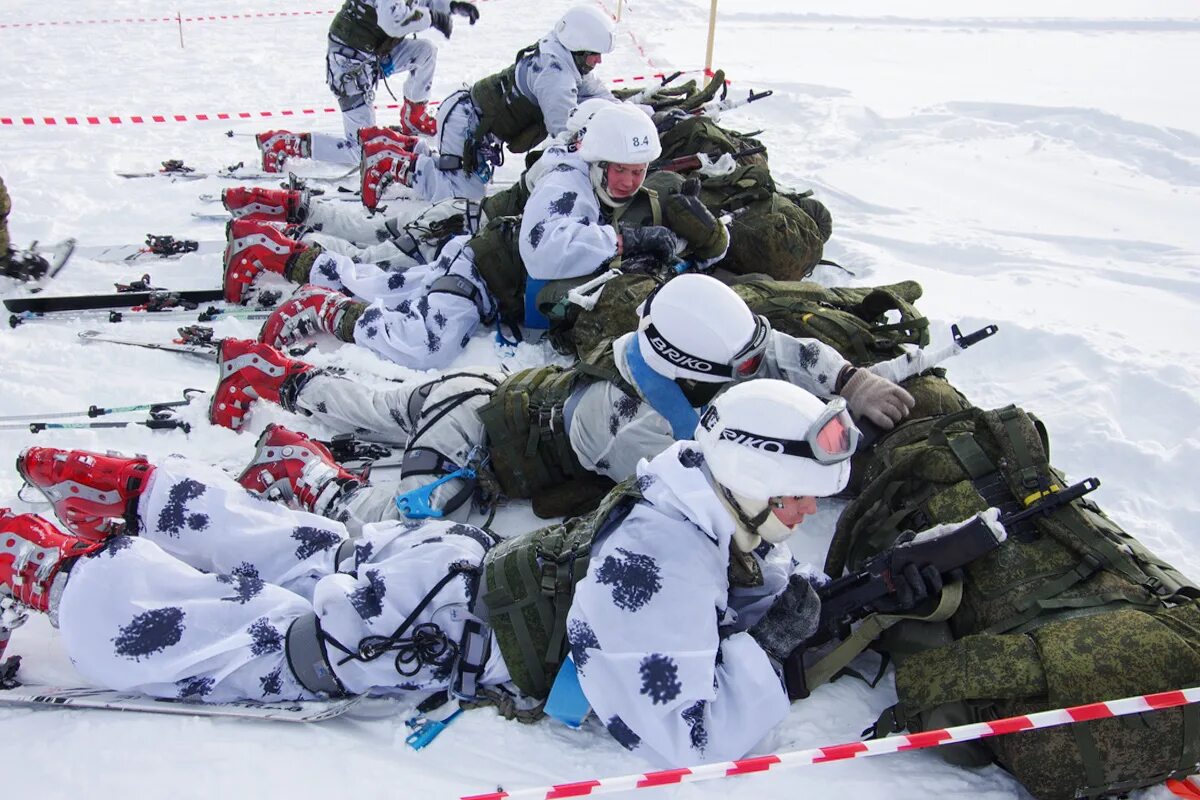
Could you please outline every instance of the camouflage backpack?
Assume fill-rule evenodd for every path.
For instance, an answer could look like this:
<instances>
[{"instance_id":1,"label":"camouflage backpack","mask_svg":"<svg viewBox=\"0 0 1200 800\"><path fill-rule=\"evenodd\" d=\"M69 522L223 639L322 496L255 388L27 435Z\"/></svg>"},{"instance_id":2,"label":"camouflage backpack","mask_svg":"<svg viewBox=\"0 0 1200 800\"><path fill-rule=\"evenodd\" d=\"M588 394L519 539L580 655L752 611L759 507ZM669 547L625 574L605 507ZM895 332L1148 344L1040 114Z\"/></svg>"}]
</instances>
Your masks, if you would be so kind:
<instances>
[{"instance_id":1,"label":"camouflage backpack","mask_svg":"<svg viewBox=\"0 0 1200 800\"><path fill-rule=\"evenodd\" d=\"M734 216L729 225L730 241L728 252L718 266L738 274L766 274L777 280L795 281L805 279L821 260L826 238L816 220L788 197L778 192L765 165L748 165L739 167L727 175L703 177L701 199L716 216L731 211Z\"/></svg>"},{"instance_id":2,"label":"camouflage backpack","mask_svg":"<svg viewBox=\"0 0 1200 800\"><path fill-rule=\"evenodd\" d=\"M567 651L566 618L574 593L575 584L586 575L593 541L598 532L622 519L640 498L634 475L606 494L596 511L507 539L491 549L485 558L478 602L495 637L513 682L529 697L545 699Z\"/></svg>"},{"instance_id":3,"label":"camouflage backpack","mask_svg":"<svg viewBox=\"0 0 1200 800\"><path fill-rule=\"evenodd\" d=\"M1081 497L1009 530L1009 538L998 549L967 567L959 604L945 622L902 621L886 630L875 646L896 662L897 704L876 723L878 736L900 729L923 730L1189 686L1200 676L1200 590L1128 535L1088 500ZM1065 477L1049 464L1047 435L1039 420L1012 405L993 412L972 408L943 416L915 419L898 428L857 460L863 492L842 513L826 562L826 572L837 576L891 545L900 532L960 520L991 505L1011 513L1065 488ZM1194 771L1200 758L1200 707L1187 707L988 739L941 748L950 760L975 766L997 761L1039 798L1092 797L1149 785Z\"/></svg>"}]
</instances>

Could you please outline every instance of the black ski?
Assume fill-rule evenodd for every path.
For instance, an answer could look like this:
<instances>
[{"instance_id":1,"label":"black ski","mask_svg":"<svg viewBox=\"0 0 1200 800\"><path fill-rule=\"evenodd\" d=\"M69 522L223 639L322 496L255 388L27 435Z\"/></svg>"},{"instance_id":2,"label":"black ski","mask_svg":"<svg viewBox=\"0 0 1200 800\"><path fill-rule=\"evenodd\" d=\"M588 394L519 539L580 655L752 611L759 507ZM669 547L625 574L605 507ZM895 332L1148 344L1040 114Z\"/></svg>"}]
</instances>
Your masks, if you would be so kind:
<instances>
[{"instance_id":1,"label":"black ski","mask_svg":"<svg viewBox=\"0 0 1200 800\"><path fill-rule=\"evenodd\" d=\"M45 313L65 311L77 311L116 308L131 308L145 306L152 308L193 308L199 304L223 300L223 290L219 289L194 290L135 292L48 297L31 297L11 298L3 300L5 308L11 313Z\"/></svg>"}]
</instances>

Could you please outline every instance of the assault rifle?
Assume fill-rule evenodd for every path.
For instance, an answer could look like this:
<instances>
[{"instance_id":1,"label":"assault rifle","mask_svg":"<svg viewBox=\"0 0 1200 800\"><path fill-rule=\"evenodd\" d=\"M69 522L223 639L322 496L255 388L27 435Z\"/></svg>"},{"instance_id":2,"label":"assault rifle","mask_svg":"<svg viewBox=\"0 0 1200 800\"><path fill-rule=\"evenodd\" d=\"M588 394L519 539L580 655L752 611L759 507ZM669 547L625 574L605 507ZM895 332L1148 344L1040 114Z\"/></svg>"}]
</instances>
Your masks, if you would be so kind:
<instances>
[{"instance_id":1,"label":"assault rifle","mask_svg":"<svg viewBox=\"0 0 1200 800\"><path fill-rule=\"evenodd\" d=\"M669 160L656 162L651 165L652 170L668 171L677 173L694 171L718 162L706 152L677 157ZM742 158L766 152L765 146L760 145L743 149L731 154L731 158L736 161Z\"/></svg>"},{"instance_id":2,"label":"assault rifle","mask_svg":"<svg viewBox=\"0 0 1200 800\"><path fill-rule=\"evenodd\" d=\"M821 601L820 622L817 632L790 656L784 664L787 686L804 686L803 651L831 640L845 638L851 624L863 619L876 610L877 602L892 594L906 567L915 565L918 569L931 565L944 576L962 568L996 549L1007 537L1006 531L1034 517L1047 515L1098 488L1101 482L1096 478L1089 478L1071 486L1046 494L1023 510L1003 516L983 512L955 528L932 529L914 536L874 556L857 572L840 577L819 588L817 593Z\"/></svg>"},{"instance_id":3,"label":"assault rifle","mask_svg":"<svg viewBox=\"0 0 1200 800\"><path fill-rule=\"evenodd\" d=\"M718 118L721 113L747 105L768 97L773 94L773 90L769 90L755 93L752 89L745 98L738 100L731 100L723 98L719 100L712 100L689 112L694 115L702 114Z\"/></svg>"}]
</instances>

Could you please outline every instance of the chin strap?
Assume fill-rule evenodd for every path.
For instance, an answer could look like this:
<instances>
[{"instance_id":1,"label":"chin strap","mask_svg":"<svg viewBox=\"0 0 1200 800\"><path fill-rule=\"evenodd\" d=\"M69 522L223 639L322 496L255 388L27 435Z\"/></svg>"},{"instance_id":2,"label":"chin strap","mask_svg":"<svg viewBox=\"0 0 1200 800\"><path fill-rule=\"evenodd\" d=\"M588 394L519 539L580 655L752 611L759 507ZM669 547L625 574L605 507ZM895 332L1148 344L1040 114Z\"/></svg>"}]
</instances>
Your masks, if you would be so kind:
<instances>
[{"instance_id":1,"label":"chin strap","mask_svg":"<svg viewBox=\"0 0 1200 800\"><path fill-rule=\"evenodd\" d=\"M770 502L760 512L752 517L748 516L745 511L726 487L718 484L719 488L727 502L737 518L739 525L755 536L761 536L759 529L771 513Z\"/></svg>"}]
</instances>

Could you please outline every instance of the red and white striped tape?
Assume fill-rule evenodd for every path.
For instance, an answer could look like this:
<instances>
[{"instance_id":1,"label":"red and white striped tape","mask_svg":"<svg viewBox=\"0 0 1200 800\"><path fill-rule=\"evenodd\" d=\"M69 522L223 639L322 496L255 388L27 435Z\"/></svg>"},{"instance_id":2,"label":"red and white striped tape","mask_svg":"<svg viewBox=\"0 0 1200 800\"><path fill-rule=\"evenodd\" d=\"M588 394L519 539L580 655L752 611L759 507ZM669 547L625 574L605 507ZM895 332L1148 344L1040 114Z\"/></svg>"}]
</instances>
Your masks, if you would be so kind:
<instances>
[{"instance_id":1,"label":"red and white striped tape","mask_svg":"<svg viewBox=\"0 0 1200 800\"><path fill-rule=\"evenodd\" d=\"M193 122L255 120L300 117L310 117L322 114L341 113L336 106L249 112L194 113L190 114L97 115L45 116L0 116L0 127L31 126L94 126L130 124L134 125ZM611 84L619 84L644 81L664 77L664 73L658 72L610 79ZM399 109L399 104L376 104L376 110ZM684 74L702 72L702 70L691 70ZM434 101L431 106L438 105Z\"/></svg>"},{"instance_id":2,"label":"red and white striped tape","mask_svg":"<svg viewBox=\"0 0 1200 800\"><path fill-rule=\"evenodd\" d=\"M102 19L37 21L30 22L0 23L0 29L68 26L73 25L108 25L134 23L164 23L219 21L330 15L336 13L337 9L322 10L257 12L236 14L214 14L183 17L174 16L166 17L141 17Z\"/></svg>"},{"instance_id":3,"label":"red and white striped tape","mask_svg":"<svg viewBox=\"0 0 1200 800\"><path fill-rule=\"evenodd\" d=\"M1200 702L1200 687L1115 700L936 730L798 751L747 758L733 761L510 791L499 791L462 797L461 800L505 800L521 798L541 798L555 800L731 777L793 767L928 748L1000 735L1159 710Z\"/></svg>"}]
</instances>

